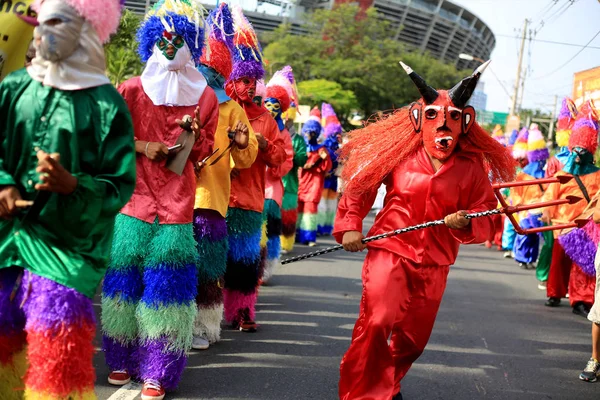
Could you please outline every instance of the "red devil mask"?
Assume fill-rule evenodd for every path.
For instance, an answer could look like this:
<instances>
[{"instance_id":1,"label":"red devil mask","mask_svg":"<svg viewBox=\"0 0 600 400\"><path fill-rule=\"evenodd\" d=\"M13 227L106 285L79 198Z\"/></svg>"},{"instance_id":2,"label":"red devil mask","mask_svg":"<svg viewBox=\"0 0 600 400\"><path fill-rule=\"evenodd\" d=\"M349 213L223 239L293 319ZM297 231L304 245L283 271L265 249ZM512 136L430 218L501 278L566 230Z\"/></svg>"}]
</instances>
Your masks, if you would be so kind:
<instances>
[{"instance_id":1,"label":"red devil mask","mask_svg":"<svg viewBox=\"0 0 600 400\"><path fill-rule=\"evenodd\" d=\"M257 83L255 79L247 78L245 77L234 81L228 84L226 88L230 97L235 98L239 101L243 103L249 104L253 102L254 97L256 93L256 85Z\"/></svg>"},{"instance_id":2,"label":"red devil mask","mask_svg":"<svg viewBox=\"0 0 600 400\"><path fill-rule=\"evenodd\" d=\"M464 79L453 88L447 91L443 90L437 91L431 87L407 65L400 63L413 81L423 98L410 106L410 119L417 134L422 134L424 146L430 156L441 161L445 160L451 155L458 144L461 135L467 134L475 121L475 111L473 107L466 105L473 92L482 73L489 61L477 69L472 75Z\"/></svg>"}]
</instances>

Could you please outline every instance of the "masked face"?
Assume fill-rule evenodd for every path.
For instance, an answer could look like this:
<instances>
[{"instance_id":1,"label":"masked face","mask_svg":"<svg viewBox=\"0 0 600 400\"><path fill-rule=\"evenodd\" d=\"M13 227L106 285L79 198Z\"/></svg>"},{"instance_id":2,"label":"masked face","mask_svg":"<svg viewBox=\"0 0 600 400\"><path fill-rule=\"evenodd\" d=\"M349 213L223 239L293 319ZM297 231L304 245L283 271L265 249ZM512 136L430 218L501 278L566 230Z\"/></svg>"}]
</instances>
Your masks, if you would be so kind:
<instances>
[{"instance_id":1,"label":"masked face","mask_svg":"<svg viewBox=\"0 0 600 400\"><path fill-rule=\"evenodd\" d=\"M79 45L79 41L84 19L78 15L75 9L60 0L46 0L42 3L38 17L39 24L34 30L34 44L38 55L43 59L52 62L58 62L66 59L73 54Z\"/></svg>"},{"instance_id":2,"label":"masked face","mask_svg":"<svg viewBox=\"0 0 600 400\"><path fill-rule=\"evenodd\" d=\"M593 158L593 154L591 153L586 149L580 147L576 147L571 151L576 155L575 159L575 163L582 166L589 164L593 164L594 162Z\"/></svg>"},{"instance_id":3,"label":"masked face","mask_svg":"<svg viewBox=\"0 0 600 400\"><path fill-rule=\"evenodd\" d=\"M154 49L154 53L156 56L160 65L165 69L171 71L177 71L183 69L192 59L191 53L186 43L182 40L178 45L180 47L176 47L171 43L167 44L161 51L161 44L165 38L160 39Z\"/></svg>"},{"instance_id":4,"label":"masked face","mask_svg":"<svg viewBox=\"0 0 600 400\"><path fill-rule=\"evenodd\" d=\"M265 107L270 111L272 116L276 119L281 116L282 112L280 103L277 99L273 98L266 98L264 104L265 102Z\"/></svg>"},{"instance_id":5,"label":"masked face","mask_svg":"<svg viewBox=\"0 0 600 400\"><path fill-rule=\"evenodd\" d=\"M452 154L458 143L460 136L468 131L474 122L475 112L473 108L469 106L462 109L455 107L451 101L446 91L440 91L439 97L431 104L427 105L420 102L412 104L410 111L411 120L416 131L422 134L425 148L430 156L441 161L445 160Z\"/></svg>"},{"instance_id":6,"label":"masked face","mask_svg":"<svg viewBox=\"0 0 600 400\"><path fill-rule=\"evenodd\" d=\"M234 91L240 101L244 103L252 103L256 92L256 80L248 78L243 78L233 82Z\"/></svg>"},{"instance_id":7,"label":"masked face","mask_svg":"<svg viewBox=\"0 0 600 400\"><path fill-rule=\"evenodd\" d=\"M175 59L178 50L184 46L185 42L182 36L164 31L163 35L156 45L162 53L165 58L170 61Z\"/></svg>"}]
</instances>

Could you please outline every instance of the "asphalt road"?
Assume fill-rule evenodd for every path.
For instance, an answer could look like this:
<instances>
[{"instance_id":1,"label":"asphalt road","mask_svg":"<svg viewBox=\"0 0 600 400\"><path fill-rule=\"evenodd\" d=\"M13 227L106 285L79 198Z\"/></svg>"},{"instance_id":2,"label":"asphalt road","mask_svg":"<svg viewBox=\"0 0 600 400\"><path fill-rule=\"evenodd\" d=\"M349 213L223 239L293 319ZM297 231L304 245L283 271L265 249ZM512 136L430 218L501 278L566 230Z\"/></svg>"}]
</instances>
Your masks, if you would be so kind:
<instances>
[{"instance_id":1,"label":"asphalt road","mask_svg":"<svg viewBox=\"0 0 600 400\"><path fill-rule=\"evenodd\" d=\"M534 271L521 271L513 261L503 259L500 253L477 246L462 247L456 266L451 268L448 285L429 345L403 381L403 392L405 400L470 399L535 400L540 399L583 400L600 399L600 384L586 384L578 380L578 375L590 356L590 324L584 319L573 314L567 305L553 310L543 306L546 292L538 291ZM336 399L339 362L349 344L361 294L360 274L363 254L336 253L280 267L270 285L260 290L257 318L259 332L251 334L225 329L222 341L205 352L191 352L179 391L167 395L167 399L278 399ZM139 386L133 385L118 392L106 382L107 372L101 352L94 358L98 376L96 388L99 399L123 400L138 398ZM299 245L294 255L313 250ZM320 247L334 243L330 239L320 241Z\"/></svg>"}]
</instances>

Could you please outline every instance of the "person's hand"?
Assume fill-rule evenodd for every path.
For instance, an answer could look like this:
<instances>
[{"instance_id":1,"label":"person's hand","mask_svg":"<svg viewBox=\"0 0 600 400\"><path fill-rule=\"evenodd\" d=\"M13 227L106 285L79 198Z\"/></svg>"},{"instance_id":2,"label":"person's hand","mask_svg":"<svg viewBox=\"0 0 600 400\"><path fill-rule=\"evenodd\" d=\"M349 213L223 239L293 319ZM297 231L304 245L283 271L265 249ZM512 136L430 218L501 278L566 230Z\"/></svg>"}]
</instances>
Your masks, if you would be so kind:
<instances>
[{"instance_id":1,"label":"person's hand","mask_svg":"<svg viewBox=\"0 0 600 400\"><path fill-rule=\"evenodd\" d=\"M231 179L235 179L235 178L239 177L240 173L240 170L235 168L233 170L232 168L230 175Z\"/></svg>"},{"instance_id":2,"label":"person's hand","mask_svg":"<svg viewBox=\"0 0 600 400\"><path fill-rule=\"evenodd\" d=\"M306 163L303 167L303 169L309 169L313 168L314 164L310 163Z\"/></svg>"},{"instance_id":3,"label":"person's hand","mask_svg":"<svg viewBox=\"0 0 600 400\"><path fill-rule=\"evenodd\" d=\"M194 170L196 177L196 178L200 178L200 175L202 170L206 165L206 163L201 161L194 163Z\"/></svg>"},{"instance_id":4,"label":"person's hand","mask_svg":"<svg viewBox=\"0 0 600 400\"><path fill-rule=\"evenodd\" d=\"M243 122L238 122L234 129L235 134L233 139L237 147L242 150L248 147L249 141L249 135L248 128ZM229 126L228 131L233 130Z\"/></svg>"},{"instance_id":5,"label":"person's hand","mask_svg":"<svg viewBox=\"0 0 600 400\"><path fill-rule=\"evenodd\" d=\"M328 156L327 151L323 149L319 150L319 155L321 159L325 160Z\"/></svg>"},{"instance_id":6,"label":"person's hand","mask_svg":"<svg viewBox=\"0 0 600 400\"><path fill-rule=\"evenodd\" d=\"M0 189L0 218L9 220L19 211L16 205L16 201L22 199L20 194L18 190L15 186L5 186Z\"/></svg>"},{"instance_id":7,"label":"person's hand","mask_svg":"<svg viewBox=\"0 0 600 400\"><path fill-rule=\"evenodd\" d=\"M255 133L256 138L258 142L258 146L260 150L264 150L268 147L268 143L266 139L259 133Z\"/></svg>"},{"instance_id":8,"label":"person's hand","mask_svg":"<svg viewBox=\"0 0 600 400\"><path fill-rule=\"evenodd\" d=\"M545 224L548 225L552 224L551 223L551 219L548 214L544 212L540 218L540 221Z\"/></svg>"},{"instance_id":9,"label":"person's hand","mask_svg":"<svg viewBox=\"0 0 600 400\"><path fill-rule=\"evenodd\" d=\"M449 215L444 218L444 222L447 227L451 229L462 229L470 224L470 220L464 217L467 215L467 211L459 211Z\"/></svg>"},{"instance_id":10,"label":"person's hand","mask_svg":"<svg viewBox=\"0 0 600 400\"><path fill-rule=\"evenodd\" d=\"M185 121L180 120L176 120L180 127L185 130L192 131L195 137L195 140L200 142L204 140L202 133L203 125L200 118L200 108L196 107L193 120L191 121L191 125Z\"/></svg>"},{"instance_id":11,"label":"person's hand","mask_svg":"<svg viewBox=\"0 0 600 400\"><path fill-rule=\"evenodd\" d=\"M168 148L165 144L157 142L148 142L148 144L146 145L144 153L148 159L155 162L159 162L168 158L169 152Z\"/></svg>"},{"instance_id":12,"label":"person's hand","mask_svg":"<svg viewBox=\"0 0 600 400\"><path fill-rule=\"evenodd\" d=\"M35 184L35 189L39 191L47 191L57 193L64 195L68 195L74 192L77 187L78 181L75 177L60 164L60 154L57 153L49 154L41 150L37 152L38 166L35 171L40 174L40 180L42 183Z\"/></svg>"},{"instance_id":13,"label":"person's hand","mask_svg":"<svg viewBox=\"0 0 600 400\"><path fill-rule=\"evenodd\" d=\"M362 251L368 246L361 241L364 237L362 233L357 231L349 231L344 233L342 241L342 245L344 249L349 252L357 252Z\"/></svg>"}]
</instances>

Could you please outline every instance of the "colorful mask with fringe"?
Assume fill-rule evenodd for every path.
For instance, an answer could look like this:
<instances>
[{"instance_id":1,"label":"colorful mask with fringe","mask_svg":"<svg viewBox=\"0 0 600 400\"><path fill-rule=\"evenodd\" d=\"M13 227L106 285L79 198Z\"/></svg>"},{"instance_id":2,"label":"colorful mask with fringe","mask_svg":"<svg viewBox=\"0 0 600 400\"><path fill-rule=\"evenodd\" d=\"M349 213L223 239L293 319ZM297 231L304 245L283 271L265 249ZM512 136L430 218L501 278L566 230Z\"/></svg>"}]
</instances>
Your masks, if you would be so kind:
<instances>
[{"instance_id":1,"label":"colorful mask with fringe","mask_svg":"<svg viewBox=\"0 0 600 400\"><path fill-rule=\"evenodd\" d=\"M449 158L457 146L461 136L467 133L475 121L475 111L473 107L466 105L472 94L482 73L490 62L488 61L475 70L471 76L465 78L450 90L436 90L430 86L406 64L400 63L414 83L422 96L420 100L412 104L410 108L410 118L416 133L422 135L424 146L430 156L438 160L443 161Z\"/></svg>"},{"instance_id":2,"label":"colorful mask with fringe","mask_svg":"<svg viewBox=\"0 0 600 400\"><path fill-rule=\"evenodd\" d=\"M174 60L176 56L178 50L184 46L185 42L182 36L172 34L165 30L161 39L157 42L157 46L167 60Z\"/></svg>"}]
</instances>

